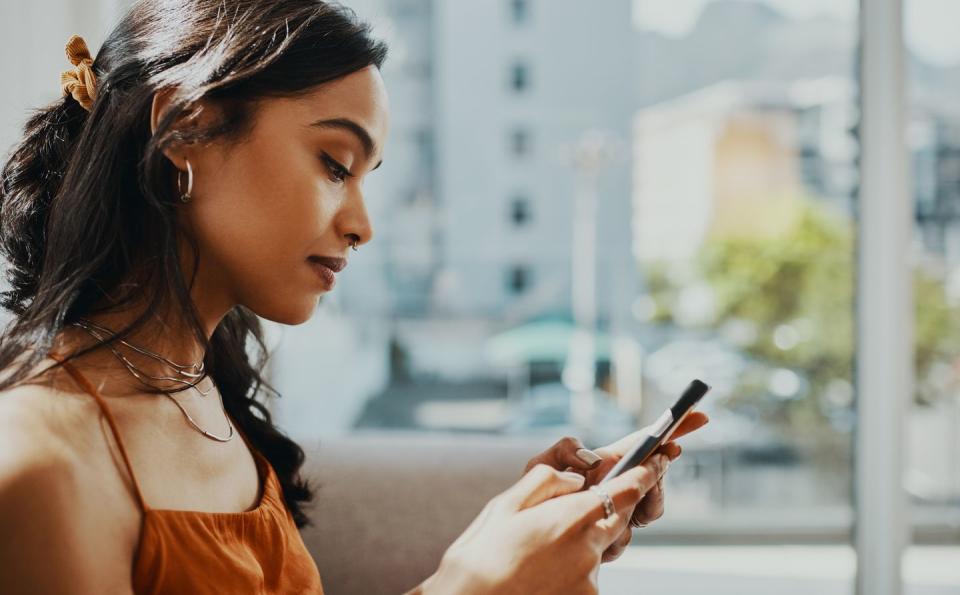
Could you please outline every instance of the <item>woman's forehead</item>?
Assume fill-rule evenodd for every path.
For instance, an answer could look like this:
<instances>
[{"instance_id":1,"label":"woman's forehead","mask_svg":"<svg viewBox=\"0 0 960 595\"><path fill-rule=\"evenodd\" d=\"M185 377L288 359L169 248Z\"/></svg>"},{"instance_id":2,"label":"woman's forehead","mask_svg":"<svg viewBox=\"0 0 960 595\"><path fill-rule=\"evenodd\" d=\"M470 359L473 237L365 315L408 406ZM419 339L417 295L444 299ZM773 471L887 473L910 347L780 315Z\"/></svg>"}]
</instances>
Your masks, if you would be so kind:
<instances>
[{"instance_id":1,"label":"woman's forehead","mask_svg":"<svg viewBox=\"0 0 960 595\"><path fill-rule=\"evenodd\" d=\"M339 119L345 119L355 122L367 130L378 146L382 146L389 127L389 108L386 90L379 70L373 65L322 85L295 100L300 116L312 121Z\"/></svg>"}]
</instances>

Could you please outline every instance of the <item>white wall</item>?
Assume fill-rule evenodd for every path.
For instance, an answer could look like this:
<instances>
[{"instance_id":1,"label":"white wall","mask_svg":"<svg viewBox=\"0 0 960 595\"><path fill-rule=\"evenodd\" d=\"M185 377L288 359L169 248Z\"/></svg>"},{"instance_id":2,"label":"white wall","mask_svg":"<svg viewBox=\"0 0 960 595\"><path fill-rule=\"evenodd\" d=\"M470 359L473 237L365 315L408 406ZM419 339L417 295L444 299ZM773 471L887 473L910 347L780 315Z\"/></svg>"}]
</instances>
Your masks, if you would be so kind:
<instances>
[{"instance_id":1,"label":"white wall","mask_svg":"<svg viewBox=\"0 0 960 595\"><path fill-rule=\"evenodd\" d=\"M79 34L86 40L94 57L106 34L117 19L124 0L18 0L0 3L0 75L4 83L4 89L0 97L0 149L5 154L17 140L31 108L39 108L57 99L60 95L60 73L72 67L65 55L64 47L71 34Z\"/></svg>"}]
</instances>

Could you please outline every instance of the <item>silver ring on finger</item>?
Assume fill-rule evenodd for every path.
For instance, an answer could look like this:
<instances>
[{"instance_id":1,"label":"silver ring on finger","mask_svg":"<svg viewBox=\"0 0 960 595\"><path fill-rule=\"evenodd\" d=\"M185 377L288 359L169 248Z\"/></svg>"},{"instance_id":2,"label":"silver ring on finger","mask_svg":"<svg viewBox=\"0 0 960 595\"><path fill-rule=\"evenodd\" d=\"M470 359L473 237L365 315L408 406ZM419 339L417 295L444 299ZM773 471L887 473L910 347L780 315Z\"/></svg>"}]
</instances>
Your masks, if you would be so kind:
<instances>
[{"instance_id":1,"label":"silver ring on finger","mask_svg":"<svg viewBox=\"0 0 960 595\"><path fill-rule=\"evenodd\" d=\"M605 519L615 514L615 509L613 501L609 494L595 485L590 487L590 490L599 496L603 502Z\"/></svg>"}]
</instances>

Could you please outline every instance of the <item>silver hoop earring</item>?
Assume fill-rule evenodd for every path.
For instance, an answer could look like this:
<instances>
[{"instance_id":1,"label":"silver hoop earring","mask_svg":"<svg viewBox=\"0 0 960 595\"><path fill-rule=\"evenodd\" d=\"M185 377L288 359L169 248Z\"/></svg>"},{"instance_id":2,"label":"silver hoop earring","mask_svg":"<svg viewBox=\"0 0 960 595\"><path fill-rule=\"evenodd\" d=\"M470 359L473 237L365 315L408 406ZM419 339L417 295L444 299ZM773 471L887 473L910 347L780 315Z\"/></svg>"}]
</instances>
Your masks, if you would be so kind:
<instances>
[{"instance_id":1,"label":"silver hoop earring","mask_svg":"<svg viewBox=\"0 0 960 595\"><path fill-rule=\"evenodd\" d=\"M185 159L187 170L187 175L188 179L186 192L182 191L181 178L182 171L178 171L177 178L177 188L180 193L180 198L181 202L185 203L189 202L192 194L193 184L193 174L192 167L189 161Z\"/></svg>"}]
</instances>

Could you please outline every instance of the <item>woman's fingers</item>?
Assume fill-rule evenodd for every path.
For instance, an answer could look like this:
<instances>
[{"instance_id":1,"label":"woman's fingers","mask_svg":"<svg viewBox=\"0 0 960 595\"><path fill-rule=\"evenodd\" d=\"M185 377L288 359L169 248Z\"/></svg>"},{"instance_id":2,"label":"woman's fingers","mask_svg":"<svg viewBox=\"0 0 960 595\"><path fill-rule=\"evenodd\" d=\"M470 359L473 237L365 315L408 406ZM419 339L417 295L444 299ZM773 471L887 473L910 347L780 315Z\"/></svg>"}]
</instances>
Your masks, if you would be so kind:
<instances>
[{"instance_id":1,"label":"woman's fingers","mask_svg":"<svg viewBox=\"0 0 960 595\"><path fill-rule=\"evenodd\" d=\"M655 454L644 464L633 468L614 478L599 487L608 493L614 501L615 508L619 513L625 510L632 510L654 488L669 466L670 460L665 454Z\"/></svg>"},{"instance_id":2,"label":"woman's fingers","mask_svg":"<svg viewBox=\"0 0 960 595\"><path fill-rule=\"evenodd\" d=\"M681 455L682 449L679 445L672 441L664 444L656 450L663 454L665 454L669 457L671 461L675 460Z\"/></svg>"},{"instance_id":3,"label":"woman's fingers","mask_svg":"<svg viewBox=\"0 0 960 595\"><path fill-rule=\"evenodd\" d=\"M638 527L649 524L663 517L665 502L663 487L663 479L661 478L646 494L634 510L630 522L631 527Z\"/></svg>"},{"instance_id":4,"label":"woman's fingers","mask_svg":"<svg viewBox=\"0 0 960 595\"><path fill-rule=\"evenodd\" d=\"M603 553L601 560L602 563L607 563L615 560L621 556L632 540L633 532L629 529L625 529L620 535L613 544L610 545Z\"/></svg>"},{"instance_id":5,"label":"woman's fingers","mask_svg":"<svg viewBox=\"0 0 960 595\"><path fill-rule=\"evenodd\" d=\"M525 472L529 470L537 464L545 464L556 469L562 470L569 467L586 470L596 466L602 460L599 455L584 447L583 443L575 437L568 436L561 439L548 449L532 458L527 464Z\"/></svg>"},{"instance_id":6,"label":"woman's fingers","mask_svg":"<svg viewBox=\"0 0 960 595\"><path fill-rule=\"evenodd\" d=\"M629 470L598 487L602 491L607 493L612 500L616 515L606 518L602 496L589 489L566 498L574 509L573 514L579 514L579 522L585 527L596 526L600 528L601 538L607 540L606 545L613 543L622 530L626 527L635 507L656 484L665 472L669 464L669 458L662 454L656 454L645 463Z\"/></svg>"},{"instance_id":7,"label":"woman's fingers","mask_svg":"<svg viewBox=\"0 0 960 595\"><path fill-rule=\"evenodd\" d=\"M706 414L697 411L693 411L683 420L671 436L671 440L675 440L700 428L707 424L709 422L709 418Z\"/></svg>"},{"instance_id":8,"label":"woman's fingers","mask_svg":"<svg viewBox=\"0 0 960 595\"><path fill-rule=\"evenodd\" d=\"M517 511L532 507L545 501L563 495L579 491L583 485L585 480L584 476L577 473L560 471L545 464L537 464L530 469L519 481L502 494L502 501L510 508Z\"/></svg>"}]
</instances>

